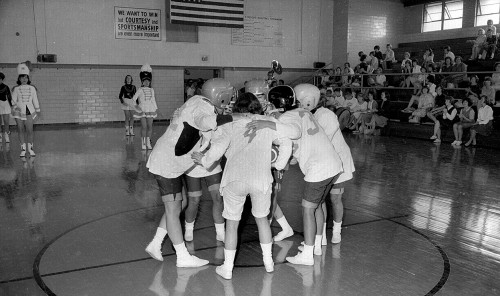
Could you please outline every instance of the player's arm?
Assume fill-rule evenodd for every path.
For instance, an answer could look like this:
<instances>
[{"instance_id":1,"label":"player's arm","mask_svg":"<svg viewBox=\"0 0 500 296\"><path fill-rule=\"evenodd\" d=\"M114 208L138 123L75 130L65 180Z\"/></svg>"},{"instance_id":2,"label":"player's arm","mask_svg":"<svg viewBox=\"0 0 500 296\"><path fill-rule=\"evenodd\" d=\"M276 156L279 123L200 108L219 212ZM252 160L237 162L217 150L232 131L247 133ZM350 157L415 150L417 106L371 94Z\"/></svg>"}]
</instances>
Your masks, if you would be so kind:
<instances>
[{"instance_id":1,"label":"player's arm","mask_svg":"<svg viewBox=\"0 0 500 296\"><path fill-rule=\"evenodd\" d=\"M199 152L194 152L191 156L195 163L199 164L206 168L209 168L217 161L223 156L230 144L230 137L229 126L223 126L215 131L210 142L210 148L207 152L203 153Z\"/></svg>"},{"instance_id":2,"label":"player's arm","mask_svg":"<svg viewBox=\"0 0 500 296\"><path fill-rule=\"evenodd\" d=\"M263 129L268 128L277 132L281 135L290 139L296 139L300 138L301 134L301 130L299 125L295 122L290 120L286 120L282 121L280 120L286 115L282 115L279 120L273 120L272 118L264 119L253 120L246 125L247 129L253 129L256 131Z\"/></svg>"},{"instance_id":3,"label":"player's arm","mask_svg":"<svg viewBox=\"0 0 500 296\"><path fill-rule=\"evenodd\" d=\"M279 152L278 157L275 163L274 162L274 167L278 170L283 170L286 166L291 156L292 152L292 142L289 138L285 137L281 137L274 140L273 143L274 144L279 146Z\"/></svg>"}]
</instances>

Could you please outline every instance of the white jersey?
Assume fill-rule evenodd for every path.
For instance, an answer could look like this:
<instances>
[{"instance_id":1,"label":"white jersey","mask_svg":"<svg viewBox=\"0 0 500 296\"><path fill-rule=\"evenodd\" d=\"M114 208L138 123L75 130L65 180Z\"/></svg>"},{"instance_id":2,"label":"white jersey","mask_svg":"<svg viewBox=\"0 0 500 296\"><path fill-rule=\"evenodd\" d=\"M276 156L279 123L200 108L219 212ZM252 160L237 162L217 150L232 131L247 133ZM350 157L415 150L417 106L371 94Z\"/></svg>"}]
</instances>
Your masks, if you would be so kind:
<instances>
[{"instance_id":1,"label":"white jersey","mask_svg":"<svg viewBox=\"0 0 500 296\"><path fill-rule=\"evenodd\" d=\"M179 110L179 116L173 118L165 133L159 138L152 151L146 165L149 169L151 173L167 178L175 178L185 173L196 166L191 158L191 152L199 151L203 138L200 139L196 145L192 148L190 152L180 156L175 156L175 147L184 128L184 123L186 123L202 132L208 132L217 128L217 116L214 105L207 99L201 96L194 96L183 104Z\"/></svg>"},{"instance_id":2,"label":"white jersey","mask_svg":"<svg viewBox=\"0 0 500 296\"><path fill-rule=\"evenodd\" d=\"M336 183L344 182L353 178L353 173L355 170L354 164L350 149L345 140L340 129L339 121L336 114L327 108L319 107L314 114L314 116L317 120L319 124L322 128L337 152L342 162L343 170L336 181Z\"/></svg>"},{"instance_id":3,"label":"white jersey","mask_svg":"<svg viewBox=\"0 0 500 296\"><path fill-rule=\"evenodd\" d=\"M247 123L251 122L251 118L243 118L233 122L222 125L217 131L211 143L211 148L205 155L202 160L203 166L209 166L212 162L218 160L224 153L227 159L222 178L220 187L222 192L223 188L234 181L244 182L254 188L266 192L272 186L273 178L271 171L271 148L273 143L279 145L279 154L275 164L277 170L283 169L286 165L291 155L292 149L292 144L291 140L279 134L279 132L271 129L263 129L256 131L251 131L246 128ZM252 118L265 119L269 118L263 116L251 115Z\"/></svg>"},{"instance_id":4,"label":"white jersey","mask_svg":"<svg viewBox=\"0 0 500 296\"><path fill-rule=\"evenodd\" d=\"M190 170L184 173L190 177L196 178L200 178L209 176L222 172L222 169L220 163L220 159L210 166L211 167L206 168L203 166L197 165L193 166ZM206 132L202 132L203 138L203 142L210 141L211 137L212 138L215 131L210 131Z\"/></svg>"},{"instance_id":5,"label":"white jersey","mask_svg":"<svg viewBox=\"0 0 500 296\"><path fill-rule=\"evenodd\" d=\"M293 137L293 155L297 160L303 174L305 175L304 180L308 182L319 182L335 176L342 171L342 164L341 159L328 138L313 115L309 111L299 108L283 113L278 120L286 125L293 126L299 131L300 137Z\"/></svg>"}]
</instances>

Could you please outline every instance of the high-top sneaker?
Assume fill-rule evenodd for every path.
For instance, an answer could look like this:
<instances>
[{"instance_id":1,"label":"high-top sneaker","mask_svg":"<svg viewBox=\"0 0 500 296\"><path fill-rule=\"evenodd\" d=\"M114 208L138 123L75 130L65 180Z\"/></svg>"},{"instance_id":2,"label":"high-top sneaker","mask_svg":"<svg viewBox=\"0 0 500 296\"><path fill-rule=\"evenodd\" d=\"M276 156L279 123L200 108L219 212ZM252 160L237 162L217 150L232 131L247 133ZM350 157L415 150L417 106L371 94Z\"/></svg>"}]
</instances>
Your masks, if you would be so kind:
<instances>
[{"instance_id":1,"label":"high-top sneaker","mask_svg":"<svg viewBox=\"0 0 500 296\"><path fill-rule=\"evenodd\" d=\"M142 150L146 150L147 149L146 144L146 138L144 137L142 138L141 139L141 146Z\"/></svg>"},{"instance_id":2,"label":"high-top sneaker","mask_svg":"<svg viewBox=\"0 0 500 296\"><path fill-rule=\"evenodd\" d=\"M129 128L127 125L125 128L126 132L126 136L129 136L130 134Z\"/></svg>"},{"instance_id":3,"label":"high-top sneaker","mask_svg":"<svg viewBox=\"0 0 500 296\"><path fill-rule=\"evenodd\" d=\"M134 130L133 126L130 126L129 129L129 135L131 136L135 136L133 129Z\"/></svg>"},{"instance_id":4,"label":"high-top sneaker","mask_svg":"<svg viewBox=\"0 0 500 296\"><path fill-rule=\"evenodd\" d=\"M10 131L5 133L4 134L4 138L6 143L10 143L10 139L9 134L10 136Z\"/></svg>"},{"instance_id":5,"label":"high-top sneaker","mask_svg":"<svg viewBox=\"0 0 500 296\"><path fill-rule=\"evenodd\" d=\"M25 144L21 144L21 150L20 157L25 157L26 153L26 144L24 143Z\"/></svg>"},{"instance_id":6,"label":"high-top sneaker","mask_svg":"<svg viewBox=\"0 0 500 296\"><path fill-rule=\"evenodd\" d=\"M28 151L31 157L32 156L36 156L36 155L33 149L33 145L32 143L28 143Z\"/></svg>"},{"instance_id":7,"label":"high-top sneaker","mask_svg":"<svg viewBox=\"0 0 500 296\"><path fill-rule=\"evenodd\" d=\"M146 139L146 143L147 149L151 150L152 148L151 141L150 137L147 137Z\"/></svg>"}]
</instances>

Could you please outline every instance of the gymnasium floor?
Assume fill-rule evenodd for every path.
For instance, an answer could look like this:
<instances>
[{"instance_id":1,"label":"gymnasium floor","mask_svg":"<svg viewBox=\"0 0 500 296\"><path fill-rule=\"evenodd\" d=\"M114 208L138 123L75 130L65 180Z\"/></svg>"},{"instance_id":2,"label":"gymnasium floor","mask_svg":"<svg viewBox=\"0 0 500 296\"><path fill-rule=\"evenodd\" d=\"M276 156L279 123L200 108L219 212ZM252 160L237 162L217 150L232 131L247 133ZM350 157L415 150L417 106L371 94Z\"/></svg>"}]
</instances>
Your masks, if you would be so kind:
<instances>
[{"instance_id":1,"label":"gymnasium floor","mask_svg":"<svg viewBox=\"0 0 500 296\"><path fill-rule=\"evenodd\" d=\"M17 133L13 133L9 150L3 142L0 158L0 295L316 295L500 295L500 151L477 148L455 149L445 142L438 146L430 142L399 138L346 135L346 140L352 149L357 170L354 181L347 186L345 196L345 217L341 244L324 246L322 256L317 256L313 267L295 266L283 262L286 255L295 255L302 238L300 233L274 246L275 272L267 275L262 265L257 233L253 219L248 218L241 228L241 244L232 281L223 280L214 273L215 266L223 262L223 245L216 243L211 216L211 200L202 200L193 243L187 245L191 252L210 261L210 265L196 269L177 269L170 241L164 243L164 263L151 259L143 250L153 235L162 212L156 184L143 165L147 155L140 150L140 137L126 139L123 128L114 124L88 128L67 126L59 128L37 127L35 145L37 157L23 161L19 157ZM282 206L294 228L300 231L300 208L297 200L282 201ZM300 183L292 180L299 175L296 165L289 170L290 177L284 185L284 194L294 195ZM155 125L155 140L164 130L166 125ZM280 229L274 223L273 233Z\"/></svg>"}]
</instances>

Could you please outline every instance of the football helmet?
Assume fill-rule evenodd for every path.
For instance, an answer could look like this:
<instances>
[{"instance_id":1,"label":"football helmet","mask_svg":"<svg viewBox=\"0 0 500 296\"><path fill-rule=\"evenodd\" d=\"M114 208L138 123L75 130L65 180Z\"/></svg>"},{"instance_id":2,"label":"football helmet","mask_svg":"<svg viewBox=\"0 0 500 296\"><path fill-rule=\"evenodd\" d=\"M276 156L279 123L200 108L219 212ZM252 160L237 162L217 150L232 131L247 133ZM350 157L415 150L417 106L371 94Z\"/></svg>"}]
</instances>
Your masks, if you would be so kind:
<instances>
[{"instance_id":1,"label":"football helmet","mask_svg":"<svg viewBox=\"0 0 500 296\"><path fill-rule=\"evenodd\" d=\"M282 85L271 88L268 94L268 98L269 102L273 104L277 109L282 109L284 112L290 110L297 108L295 93L293 89L289 86L283 85Z\"/></svg>"},{"instance_id":2,"label":"football helmet","mask_svg":"<svg viewBox=\"0 0 500 296\"><path fill-rule=\"evenodd\" d=\"M202 95L212 102L213 105L219 108L223 108L230 103L235 94L234 89L229 81L221 78L215 78L208 80L203 84L202 89Z\"/></svg>"},{"instance_id":3,"label":"football helmet","mask_svg":"<svg viewBox=\"0 0 500 296\"><path fill-rule=\"evenodd\" d=\"M299 102L301 107L309 111L315 109L319 102L321 94L319 89L315 86L311 84L300 84L294 87L295 95L296 93L296 98Z\"/></svg>"},{"instance_id":4,"label":"football helmet","mask_svg":"<svg viewBox=\"0 0 500 296\"><path fill-rule=\"evenodd\" d=\"M264 80L255 79L248 81L245 85L245 92L251 93L255 95L260 102L265 101L267 101L267 93L269 92L269 88L267 82Z\"/></svg>"}]
</instances>

